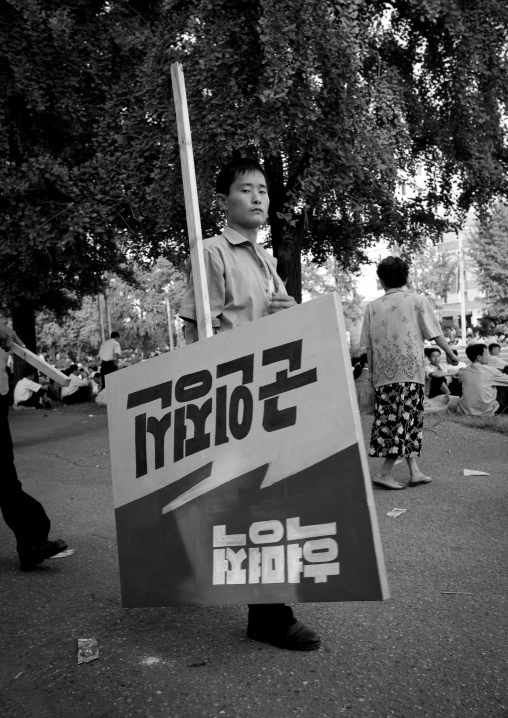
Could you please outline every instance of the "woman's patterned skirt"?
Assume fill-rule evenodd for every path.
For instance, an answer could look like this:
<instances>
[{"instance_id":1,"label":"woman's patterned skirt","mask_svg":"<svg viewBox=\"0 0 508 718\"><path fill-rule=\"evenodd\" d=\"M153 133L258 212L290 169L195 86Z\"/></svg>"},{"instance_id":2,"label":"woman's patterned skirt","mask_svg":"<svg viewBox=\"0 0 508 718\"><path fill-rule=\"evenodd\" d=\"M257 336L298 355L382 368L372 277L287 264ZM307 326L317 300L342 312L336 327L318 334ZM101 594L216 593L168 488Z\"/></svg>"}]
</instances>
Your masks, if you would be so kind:
<instances>
[{"instance_id":1,"label":"woman's patterned skirt","mask_svg":"<svg viewBox=\"0 0 508 718\"><path fill-rule=\"evenodd\" d=\"M422 440L424 408L424 384L413 383L397 383L384 385L374 389L375 397L375 404L369 455L373 457L391 458L420 456Z\"/></svg>"}]
</instances>

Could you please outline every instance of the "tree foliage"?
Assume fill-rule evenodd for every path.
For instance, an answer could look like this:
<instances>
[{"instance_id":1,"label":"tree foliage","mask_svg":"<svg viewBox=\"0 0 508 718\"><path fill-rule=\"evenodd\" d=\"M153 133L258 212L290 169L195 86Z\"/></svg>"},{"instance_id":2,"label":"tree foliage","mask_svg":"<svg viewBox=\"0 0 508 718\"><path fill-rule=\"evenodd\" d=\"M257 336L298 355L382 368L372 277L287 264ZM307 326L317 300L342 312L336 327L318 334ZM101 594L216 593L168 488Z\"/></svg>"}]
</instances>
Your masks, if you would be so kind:
<instances>
[{"instance_id":1,"label":"tree foliage","mask_svg":"<svg viewBox=\"0 0 508 718\"><path fill-rule=\"evenodd\" d=\"M485 293L488 306L488 314L491 320L499 323L508 321L508 208L506 204L498 203L493 210L490 216L477 223L469 232L469 254L472 258L476 266L478 283Z\"/></svg>"},{"instance_id":2,"label":"tree foliage","mask_svg":"<svg viewBox=\"0 0 508 718\"><path fill-rule=\"evenodd\" d=\"M332 292L338 293L341 297L346 326L358 323L363 317L364 313L362 306L363 298L357 291L357 281L354 275L347 273L334 257L329 257L322 266L318 266L313 262L306 258L302 264L302 290L304 295L311 299Z\"/></svg>"},{"instance_id":3,"label":"tree foliage","mask_svg":"<svg viewBox=\"0 0 508 718\"><path fill-rule=\"evenodd\" d=\"M487 0L481 4L451 0L305 0L169 0L165 3L147 58L131 91L129 107L117 125L117 140L107 147L117 185L125 186L140 241L147 238L149 250L179 256L186 252L183 199L170 86L170 64L177 60L184 64L204 232L215 232L221 223L212 203L213 176L222 163L237 154L257 155L265 163L271 186L270 239L291 293L299 295L301 252L310 253L320 263L333 253L348 270L364 259L363 249L381 237L397 245L440 234L448 217L472 204L484 208L495 194L506 193L507 156L503 118L507 90L506 39L508 8L503 0ZM402 179L415 190L404 197L397 189ZM425 173L415 181L420 166Z\"/></svg>"},{"instance_id":4,"label":"tree foliage","mask_svg":"<svg viewBox=\"0 0 508 718\"><path fill-rule=\"evenodd\" d=\"M0 167L0 282L2 302L11 308L19 300L60 313L77 304L82 295L96 291L105 269L127 274L122 257L149 263L161 255L178 264L187 254L185 214L170 77L171 62L181 61L185 70L204 233L216 233L222 221L213 204L213 178L220 165L236 154L256 155L264 162L271 184L270 240L291 294L300 295L300 256L309 253L321 264L332 253L348 271L356 268L369 244L381 238L396 244L418 241L422 235L437 236L452 213L473 204L483 209L494 196L507 194L507 150L503 119L508 97L506 41L508 6L504 0L389 0L105 0L0 0L0 76L3 89L0 99L0 147L6 162ZM402 180L415 189L405 197L397 190ZM426 171L418 183L414 182L420 164Z\"/></svg>"},{"instance_id":5,"label":"tree foliage","mask_svg":"<svg viewBox=\"0 0 508 718\"><path fill-rule=\"evenodd\" d=\"M167 306L169 300L171 311L173 337L176 344L175 318L186 284L184 275L162 257L149 269L135 268L135 287L114 275L109 275L107 279L108 300L111 318L112 330L120 333L121 347L136 350L145 356L157 349L164 349L170 345ZM95 299L86 297L79 309L70 311L65 317L56 321L46 313L42 312L37 315L37 344L39 351L48 352L54 362L58 353L65 353L74 361L80 360L82 354L97 355L101 341L98 304Z\"/></svg>"},{"instance_id":6,"label":"tree foliage","mask_svg":"<svg viewBox=\"0 0 508 718\"><path fill-rule=\"evenodd\" d=\"M458 263L458 256L441 253L437 248L429 242L418 252L413 254L409 259L410 266L408 284L415 292L425 294L435 309L439 309L446 301L457 273Z\"/></svg>"},{"instance_id":7,"label":"tree foliage","mask_svg":"<svg viewBox=\"0 0 508 718\"><path fill-rule=\"evenodd\" d=\"M111 92L123 75L140 64L139 46L145 34L143 14L157 3L134 0L128 3L89 0L0 0L0 151L3 159L0 169L0 300L3 309L13 315L17 330L29 345L33 343L33 311L45 309L59 316L79 305L83 296L97 291L101 286L103 272L113 269L125 277L129 276L127 264L119 243L117 215L121 207L112 207L110 191L105 194L99 178L106 171L95 144L95 137ZM31 321L32 327L23 327L24 321Z\"/></svg>"}]
</instances>

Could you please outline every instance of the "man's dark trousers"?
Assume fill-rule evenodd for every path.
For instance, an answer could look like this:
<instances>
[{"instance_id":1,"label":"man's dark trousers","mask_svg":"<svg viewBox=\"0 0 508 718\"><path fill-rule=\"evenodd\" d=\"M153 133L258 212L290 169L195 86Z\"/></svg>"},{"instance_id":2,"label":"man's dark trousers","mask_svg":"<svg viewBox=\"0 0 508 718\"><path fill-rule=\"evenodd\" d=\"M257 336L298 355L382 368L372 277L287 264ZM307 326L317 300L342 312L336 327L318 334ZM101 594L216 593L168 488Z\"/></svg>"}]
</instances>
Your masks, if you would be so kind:
<instances>
[{"instance_id":1,"label":"man's dark trousers","mask_svg":"<svg viewBox=\"0 0 508 718\"><path fill-rule=\"evenodd\" d=\"M102 389L106 388L105 387L105 377L109 374L115 372L117 368L115 361L102 361L101 364L100 370L102 382Z\"/></svg>"},{"instance_id":2,"label":"man's dark trousers","mask_svg":"<svg viewBox=\"0 0 508 718\"><path fill-rule=\"evenodd\" d=\"M9 404L7 395L0 395L0 444L2 459L2 468L0 472L0 508L5 521L16 537L18 554L34 546L42 544L47 540L50 529L50 521L41 504L23 491L21 483L18 479L14 461L13 447L8 418Z\"/></svg>"}]
</instances>

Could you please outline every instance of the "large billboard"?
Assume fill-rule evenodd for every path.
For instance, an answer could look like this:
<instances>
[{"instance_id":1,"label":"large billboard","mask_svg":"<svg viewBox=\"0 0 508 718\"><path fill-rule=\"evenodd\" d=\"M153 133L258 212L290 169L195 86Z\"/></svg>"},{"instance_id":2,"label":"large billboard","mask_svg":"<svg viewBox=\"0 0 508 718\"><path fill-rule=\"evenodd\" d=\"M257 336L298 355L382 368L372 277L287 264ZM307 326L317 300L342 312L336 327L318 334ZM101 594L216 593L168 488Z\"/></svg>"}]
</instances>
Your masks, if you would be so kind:
<instances>
[{"instance_id":1,"label":"large billboard","mask_svg":"<svg viewBox=\"0 0 508 718\"><path fill-rule=\"evenodd\" d=\"M389 597L340 301L339 296L330 294L122 370L107 376L107 400L122 599L125 606L196 605L363 600L379 600Z\"/></svg>"}]
</instances>

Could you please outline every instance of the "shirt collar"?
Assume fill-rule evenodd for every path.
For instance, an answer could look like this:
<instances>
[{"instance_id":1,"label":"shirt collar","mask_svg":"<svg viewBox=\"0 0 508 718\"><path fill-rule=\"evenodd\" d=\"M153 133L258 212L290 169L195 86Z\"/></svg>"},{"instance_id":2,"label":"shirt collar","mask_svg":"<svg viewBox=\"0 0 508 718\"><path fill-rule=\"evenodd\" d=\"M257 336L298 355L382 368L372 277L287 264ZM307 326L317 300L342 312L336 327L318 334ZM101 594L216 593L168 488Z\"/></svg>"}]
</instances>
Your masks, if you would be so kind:
<instances>
[{"instance_id":1,"label":"shirt collar","mask_svg":"<svg viewBox=\"0 0 508 718\"><path fill-rule=\"evenodd\" d=\"M228 242L234 245L243 244L247 243L251 244L250 240L235 230L229 227L225 227L223 231L222 230L222 235L226 238Z\"/></svg>"}]
</instances>

